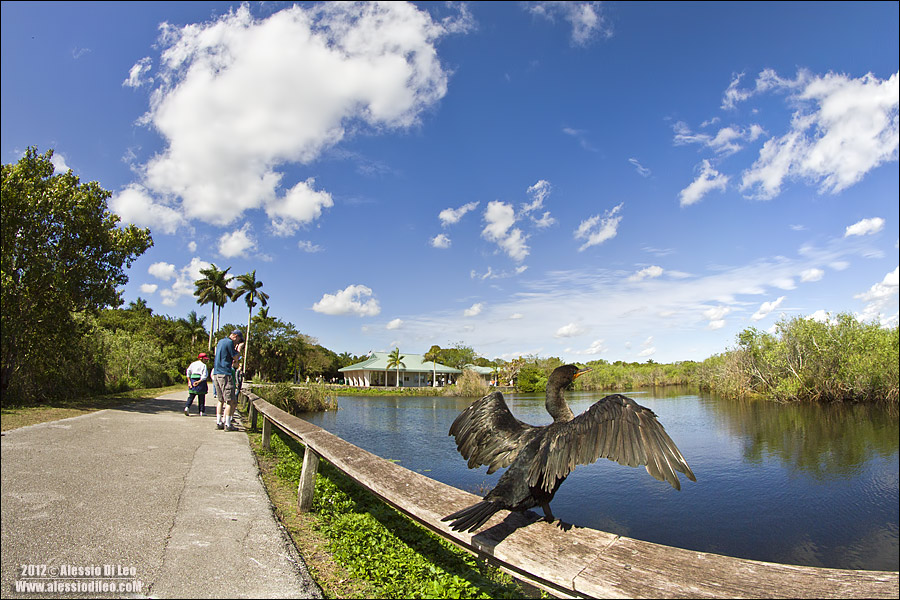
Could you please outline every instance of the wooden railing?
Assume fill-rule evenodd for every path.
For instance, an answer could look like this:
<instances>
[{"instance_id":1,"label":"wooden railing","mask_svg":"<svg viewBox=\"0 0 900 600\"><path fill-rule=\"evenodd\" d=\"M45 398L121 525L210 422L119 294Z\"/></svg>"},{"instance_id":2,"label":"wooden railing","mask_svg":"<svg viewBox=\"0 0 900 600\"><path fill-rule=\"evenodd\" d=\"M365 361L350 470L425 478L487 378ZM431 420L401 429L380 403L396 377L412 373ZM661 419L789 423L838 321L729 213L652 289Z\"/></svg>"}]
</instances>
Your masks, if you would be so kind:
<instances>
[{"instance_id":1,"label":"wooden railing","mask_svg":"<svg viewBox=\"0 0 900 600\"><path fill-rule=\"evenodd\" d=\"M898 572L831 569L762 562L654 544L588 528L573 527L566 531L542 520L536 513L499 512L475 534L452 531L441 517L479 501L479 497L420 475L361 449L312 424L275 407L246 389L242 393L247 402L251 427L255 428L258 415L263 415L262 444L268 448L273 425L305 445L302 475L298 490L298 509L308 511L312 503L318 459L322 458L406 516L448 540L490 562L515 577L559 597L634 598L898 598Z\"/></svg>"}]
</instances>

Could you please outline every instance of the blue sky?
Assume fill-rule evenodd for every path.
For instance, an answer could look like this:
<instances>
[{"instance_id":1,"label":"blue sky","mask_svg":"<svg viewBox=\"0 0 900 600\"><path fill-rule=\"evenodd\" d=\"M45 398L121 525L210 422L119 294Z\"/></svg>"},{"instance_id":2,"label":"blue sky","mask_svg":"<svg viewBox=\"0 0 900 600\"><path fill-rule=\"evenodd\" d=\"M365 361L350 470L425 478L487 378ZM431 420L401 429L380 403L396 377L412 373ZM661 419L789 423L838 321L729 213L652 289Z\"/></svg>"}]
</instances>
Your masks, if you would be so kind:
<instances>
[{"instance_id":1,"label":"blue sky","mask_svg":"<svg viewBox=\"0 0 900 600\"><path fill-rule=\"evenodd\" d=\"M57 166L112 191L110 207L125 220L151 229L155 245L130 268L124 301L144 298L155 312L181 317L197 309L192 292L200 268L212 263L237 275L254 270L270 295L269 312L338 353L389 350L417 353L462 342L490 359L532 355L576 361L700 360L734 346L736 333L750 326L767 331L783 316L847 313L895 326L898 316L898 2L808 3L443 3L329 4L182 2L2 2L2 161L15 163L29 146L55 150ZM246 322L247 308L242 301L223 309L224 321Z\"/></svg>"}]
</instances>

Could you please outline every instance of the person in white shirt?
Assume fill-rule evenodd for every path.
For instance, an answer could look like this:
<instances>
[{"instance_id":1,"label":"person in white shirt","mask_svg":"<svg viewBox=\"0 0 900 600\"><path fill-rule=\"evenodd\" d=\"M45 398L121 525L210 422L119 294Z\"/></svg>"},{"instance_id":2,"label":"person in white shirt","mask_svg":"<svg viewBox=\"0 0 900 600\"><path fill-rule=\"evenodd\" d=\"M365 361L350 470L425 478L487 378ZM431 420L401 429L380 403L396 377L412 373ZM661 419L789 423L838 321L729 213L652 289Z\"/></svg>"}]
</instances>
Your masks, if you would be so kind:
<instances>
[{"instance_id":1,"label":"person in white shirt","mask_svg":"<svg viewBox=\"0 0 900 600\"><path fill-rule=\"evenodd\" d=\"M190 364L186 371L189 386L188 391L188 397L184 409L185 416L189 416L191 406L196 395L198 406L198 415L203 416L205 412L205 396L208 391L208 386L209 372L205 362L209 357L204 351L198 355L198 359Z\"/></svg>"}]
</instances>

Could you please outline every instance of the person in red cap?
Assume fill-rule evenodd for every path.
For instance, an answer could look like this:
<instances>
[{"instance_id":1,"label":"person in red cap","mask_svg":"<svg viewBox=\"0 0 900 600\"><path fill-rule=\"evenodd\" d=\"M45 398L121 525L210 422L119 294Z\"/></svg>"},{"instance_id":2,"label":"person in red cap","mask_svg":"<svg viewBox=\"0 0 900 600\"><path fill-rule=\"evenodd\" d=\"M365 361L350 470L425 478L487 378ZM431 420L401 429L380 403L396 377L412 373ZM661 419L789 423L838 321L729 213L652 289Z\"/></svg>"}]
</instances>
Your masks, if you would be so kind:
<instances>
[{"instance_id":1,"label":"person in red cap","mask_svg":"<svg viewBox=\"0 0 900 600\"><path fill-rule=\"evenodd\" d=\"M198 406L198 415L203 416L205 412L205 396L208 391L208 386L209 372L205 361L208 360L208 356L204 351L198 355L198 359L190 364L186 372L188 379L189 386L188 391L188 397L184 409L185 416L189 416L191 406L196 395Z\"/></svg>"}]
</instances>

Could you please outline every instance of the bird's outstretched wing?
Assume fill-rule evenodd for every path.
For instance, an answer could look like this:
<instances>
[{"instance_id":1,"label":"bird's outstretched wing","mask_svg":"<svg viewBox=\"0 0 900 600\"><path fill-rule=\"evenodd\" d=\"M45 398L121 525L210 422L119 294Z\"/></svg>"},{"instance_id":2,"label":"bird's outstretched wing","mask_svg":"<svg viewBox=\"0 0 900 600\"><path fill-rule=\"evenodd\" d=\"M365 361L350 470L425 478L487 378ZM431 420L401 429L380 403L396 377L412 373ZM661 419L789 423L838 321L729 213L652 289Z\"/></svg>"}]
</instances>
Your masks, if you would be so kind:
<instances>
[{"instance_id":1,"label":"bird's outstretched wing","mask_svg":"<svg viewBox=\"0 0 900 600\"><path fill-rule=\"evenodd\" d=\"M469 469L484 465L489 465L488 474L510 465L520 451L534 435L538 428L519 421L513 416L505 402L502 393L495 391L474 402L457 417L451 426L449 434L455 437L459 453L466 459Z\"/></svg>"},{"instance_id":2,"label":"bird's outstretched wing","mask_svg":"<svg viewBox=\"0 0 900 600\"><path fill-rule=\"evenodd\" d=\"M651 410L620 394L614 394L601 399L584 412L570 421L552 425L553 431L544 436L537 454L529 469L528 482L532 486L540 484L549 491L556 480L567 475L579 464L590 464L603 457L631 467L645 466L648 473L656 479L670 483L674 488L680 490L680 484L676 471L683 473L692 481L697 480L681 453Z\"/></svg>"}]
</instances>

